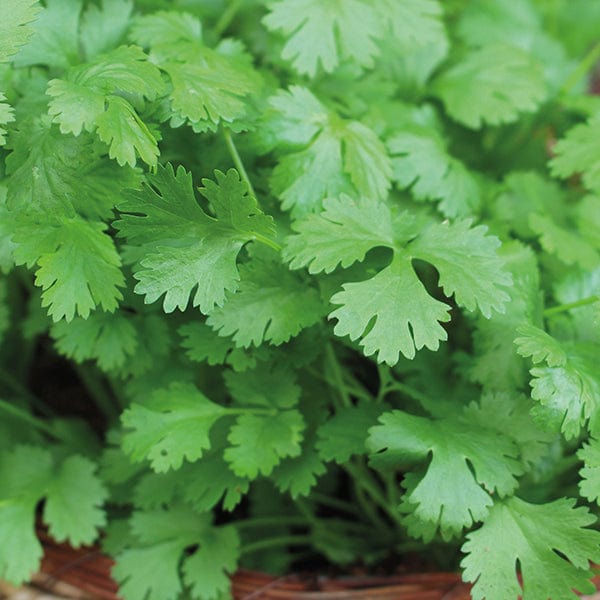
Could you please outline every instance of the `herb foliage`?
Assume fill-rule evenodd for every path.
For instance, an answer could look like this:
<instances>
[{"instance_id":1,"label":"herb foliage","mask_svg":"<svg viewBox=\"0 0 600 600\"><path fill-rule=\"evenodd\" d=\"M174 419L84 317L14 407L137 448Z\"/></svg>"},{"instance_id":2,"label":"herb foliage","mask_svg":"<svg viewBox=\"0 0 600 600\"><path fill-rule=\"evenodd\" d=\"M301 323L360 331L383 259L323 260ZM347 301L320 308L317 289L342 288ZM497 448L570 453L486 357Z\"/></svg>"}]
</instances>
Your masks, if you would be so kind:
<instances>
[{"instance_id":1,"label":"herb foliage","mask_svg":"<svg viewBox=\"0 0 600 600\"><path fill-rule=\"evenodd\" d=\"M421 552L422 562L439 555L439 568L461 568L476 600L568 598L592 590L590 562L600 563L600 535L595 527L600 490L600 103L591 92L594 66L600 55L600 4L583 0L447 0L181 0L0 0L0 578L20 583L38 569L42 550L35 534L36 518L55 539L77 546L99 540L117 562L113 572L125 600L215 599L228 597L229 576L240 565L275 571L291 570L308 554L345 567ZM76 384L68 403L85 402L90 414L84 420L52 401L53 388L40 396L43 361L69 361Z\"/></svg>"}]
</instances>

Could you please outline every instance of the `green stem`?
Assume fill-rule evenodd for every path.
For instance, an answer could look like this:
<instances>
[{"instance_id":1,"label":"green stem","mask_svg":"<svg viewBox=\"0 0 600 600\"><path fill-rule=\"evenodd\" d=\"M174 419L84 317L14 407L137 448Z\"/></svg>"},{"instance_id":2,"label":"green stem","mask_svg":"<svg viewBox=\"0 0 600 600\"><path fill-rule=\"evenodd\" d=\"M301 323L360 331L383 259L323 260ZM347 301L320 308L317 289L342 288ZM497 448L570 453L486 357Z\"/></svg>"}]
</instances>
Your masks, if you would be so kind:
<instances>
[{"instance_id":1,"label":"green stem","mask_svg":"<svg viewBox=\"0 0 600 600\"><path fill-rule=\"evenodd\" d=\"M335 386L335 390L339 395L343 407L348 407L352 406L352 402L345 385L343 379L342 371L332 346L330 342L325 345L325 355L326 365L331 373Z\"/></svg>"},{"instance_id":2,"label":"green stem","mask_svg":"<svg viewBox=\"0 0 600 600\"><path fill-rule=\"evenodd\" d=\"M240 175L241 179L245 182L252 197L257 201L257 196L234 141L230 130L226 128L222 129L224 139L230 155L235 166ZM254 232L253 237L256 241L260 242L270 247L279 253L283 248L277 242L262 235Z\"/></svg>"},{"instance_id":3,"label":"green stem","mask_svg":"<svg viewBox=\"0 0 600 600\"><path fill-rule=\"evenodd\" d=\"M575 69L563 84L558 92L561 94L567 94L578 82L594 65L600 58L600 42L599 42L592 46L588 52L579 63Z\"/></svg>"},{"instance_id":4,"label":"green stem","mask_svg":"<svg viewBox=\"0 0 600 600\"><path fill-rule=\"evenodd\" d=\"M267 527L286 526L305 526L310 524L310 519L303 516L289 516L284 516L248 518L236 521L235 526L239 528Z\"/></svg>"},{"instance_id":5,"label":"green stem","mask_svg":"<svg viewBox=\"0 0 600 600\"><path fill-rule=\"evenodd\" d=\"M402 525L400 515L396 512L395 508L390 506L382 491L367 469L361 464L356 464L346 463L344 467L355 481L358 483L391 519L398 525Z\"/></svg>"},{"instance_id":6,"label":"green stem","mask_svg":"<svg viewBox=\"0 0 600 600\"><path fill-rule=\"evenodd\" d=\"M385 390L384 396L391 391L398 391L418 402L425 408L426 408L432 405L432 400L426 395L417 390L411 386L395 380L387 386Z\"/></svg>"},{"instance_id":7,"label":"green stem","mask_svg":"<svg viewBox=\"0 0 600 600\"><path fill-rule=\"evenodd\" d=\"M235 17L237 13L243 4L242 0L235 0L231 1L227 8L222 13L214 28L214 32L219 39L227 29Z\"/></svg>"},{"instance_id":8,"label":"green stem","mask_svg":"<svg viewBox=\"0 0 600 600\"><path fill-rule=\"evenodd\" d=\"M317 492L311 492L311 499L318 503L318 504L342 511L352 515L357 515L358 511L354 505L348 502Z\"/></svg>"},{"instance_id":9,"label":"green stem","mask_svg":"<svg viewBox=\"0 0 600 600\"><path fill-rule=\"evenodd\" d=\"M310 545L312 539L312 535L287 535L278 537L264 539L259 541L247 544L241 548L241 554L244 555L271 548L286 546L299 546Z\"/></svg>"},{"instance_id":10,"label":"green stem","mask_svg":"<svg viewBox=\"0 0 600 600\"><path fill-rule=\"evenodd\" d=\"M355 481L355 491L357 500L366 516L371 522L377 530L383 532L389 529L386 524L377 513L375 506L370 502L365 493L360 481Z\"/></svg>"},{"instance_id":11,"label":"green stem","mask_svg":"<svg viewBox=\"0 0 600 600\"><path fill-rule=\"evenodd\" d=\"M109 421L113 421L117 420L120 414L120 409L116 404L114 400L107 391L101 378L95 370L86 365L80 364L76 364L75 369L80 380L84 385L87 391L96 404L105 415Z\"/></svg>"},{"instance_id":12,"label":"green stem","mask_svg":"<svg viewBox=\"0 0 600 600\"><path fill-rule=\"evenodd\" d=\"M60 439L59 438L53 428L48 424L16 406L10 403L0 399L0 410L17 418L31 425L37 429L51 436L56 439Z\"/></svg>"},{"instance_id":13,"label":"green stem","mask_svg":"<svg viewBox=\"0 0 600 600\"><path fill-rule=\"evenodd\" d=\"M225 142L233 162L243 181L247 184L250 194L256 199L257 197L244 165L231 134L230 130L226 128L222 129Z\"/></svg>"},{"instance_id":14,"label":"green stem","mask_svg":"<svg viewBox=\"0 0 600 600\"><path fill-rule=\"evenodd\" d=\"M580 300L548 308L543 311L544 317L552 316L559 313L568 311L573 309L592 304L600 300L600 297L594 295Z\"/></svg>"},{"instance_id":15,"label":"green stem","mask_svg":"<svg viewBox=\"0 0 600 600\"><path fill-rule=\"evenodd\" d=\"M43 402L33 394L20 382L10 373L4 369L0 368L0 381L4 383L8 387L18 396L22 398L34 406L41 412L48 416L52 416L51 412Z\"/></svg>"}]
</instances>

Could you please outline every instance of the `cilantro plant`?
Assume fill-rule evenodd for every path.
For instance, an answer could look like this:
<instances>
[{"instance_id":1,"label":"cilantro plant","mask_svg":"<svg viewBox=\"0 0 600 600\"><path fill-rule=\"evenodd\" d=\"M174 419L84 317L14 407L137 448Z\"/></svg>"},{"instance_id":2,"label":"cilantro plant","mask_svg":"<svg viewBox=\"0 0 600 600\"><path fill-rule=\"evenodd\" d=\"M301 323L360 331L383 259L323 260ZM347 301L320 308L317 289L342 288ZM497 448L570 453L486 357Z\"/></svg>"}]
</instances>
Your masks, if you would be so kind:
<instances>
[{"instance_id":1,"label":"cilantro plant","mask_svg":"<svg viewBox=\"0 0 600 600\"><path fill-rule=\"evenodd\" d=\"M75 546L97 542L116 560L113 572L124 600L214 600L228 597L229 577L240 565L275 572L333 564L343 569L390 564L461 570L475 600L561 600L592 591L592 563L600 563L600 535L595 524L600 496L600 103L598 85L600 3L587 0L52 0L0 0L0 577L18 583L29 579L41 562L36 527Z\"/></svg>"}]
</instances>

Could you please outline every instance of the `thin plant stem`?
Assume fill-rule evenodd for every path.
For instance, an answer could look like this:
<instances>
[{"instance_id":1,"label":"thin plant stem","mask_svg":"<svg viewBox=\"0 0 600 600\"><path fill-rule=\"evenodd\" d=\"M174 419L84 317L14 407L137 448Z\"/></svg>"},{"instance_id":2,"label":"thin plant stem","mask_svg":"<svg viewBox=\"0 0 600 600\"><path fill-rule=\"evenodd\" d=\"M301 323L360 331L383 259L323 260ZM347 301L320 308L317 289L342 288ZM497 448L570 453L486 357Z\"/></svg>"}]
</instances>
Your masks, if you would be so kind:
<instances>
[{"instance_id":1,"label":"thin plant stem","mask_svg":"<svg viewBox=\"0 0 600 600\"><path fill-rule=\"evenodd\" d=\"M303 516L286 516L266 517L260 517L237 520L234 525L239 528L267 527L280 526L301 526L310 524L310 520Z\"/></svg>"},{"instance_id":2,"label":"thin plant stem","mask_svg":"<svg viewBox=\"0 0 600 600\"><path fill-rule=\"evenodd\" d=\"M352 406L352 402L345 385L343 379L342 371L332 346L330 342L325 345L325 354L326 364L331 373L335 385L335 389L339 396L343 407L348 407Z\"/></svg>"},{"instance_id":3,"label":"thin plant stem","mask_svg":"<svg viewBox=\"0 0 600 600\"><path fill-rule=\"evenodd\" d=\"M317 492L311 492L311 499L322 505L345 512L352 515L357 515L358 511L354 505L348 502Z\"/></svg>"},{"instance_id":4,"label":"thin plant stem","mask_svg":"<svg viewBox=\"0 0 600 600\"><path fill-rule=\"evenodd\" d=\"M107 391L102 380L94 370L86 365L76 364L75 368L79 378L94 401L109 421L113 421L119 418L120 413L120 409L112 397Z\"/></svg>"},{"instance_id":5,"label":"thin plant stem","mask_svg":"<svg viewBox=\"0 0 600 600\"><path fill-rule=\"evenodd\" d=\"M229 129L223 127L223 136L227 147L233 162L242 179L246 184L251 195L255 198L257 198L255 191L243 163Z\"/></svg>"},{"instance_id":6,"label":"thin plant stem","mask_svg":"<svg viewBox=\"0 0 600 600\"><path fill-rule=\"evenodd\" d=\"M222 13L220 17L215 25L214 30L216 37L220 38L227 29L235 17L237 13L243 4L243 0L233 0L228 6Z\"/></svg>"},{"instance_id":7,"label":"thin plant stem","mask_svg":"<svg viewBox=\"0 0 600 600\"><path fill-rule=\"evenodd\" d=\"M312 535L288 535L265 539L250 543L242 547L241 554L244 555L263 550L273 548L284 546L299 546L310 545L312 539Z\"/></svg>"},{"instance_id":8,"label":"thin plant stem","mask_svg":"<svg viewBox=\"0 0 600 600\"><path fill-rule=\"evenodd\" d=\"M548 308L543 311L544 317L547 317L574 309L592 304L600 300L600 297L594 295L580 300Z\"/></svg>"},{"instance_id":9,"label":"thin plant stem","mask_svg":"<svg viewBox=\"0 0 600 600\"><path fill-rule=\"evenodd\" d=\"M0 381L7 385L17 396L21 397L47 416L52 416L51 412L48 408L38 397L33 394L20 382L10 373L4 369L0 368Z\"/></svg>"},{"instance_id":10,"label":"thin plant stem","mask_svg":"<svg viewBox=\"0 0 600 600\"><path fill-rule=\"evenodd\" d=\"M59 439L59 437L51 426L18 407L4 400L0 399L0 410L29 424L40 431L47 434L56 439Z\"/></svg>"},{"instance_id":11,"label":"thin plant stem","mask_svg":"<svg viewBox=\"0 0 600 600\"><path fill-rule=\"evenodd\" d=\"M590 48L590 49L564 83L559 90L560 94L567 94L577 83L594 65L600 58L600 41Z\"/></svg>"}]
</instances>

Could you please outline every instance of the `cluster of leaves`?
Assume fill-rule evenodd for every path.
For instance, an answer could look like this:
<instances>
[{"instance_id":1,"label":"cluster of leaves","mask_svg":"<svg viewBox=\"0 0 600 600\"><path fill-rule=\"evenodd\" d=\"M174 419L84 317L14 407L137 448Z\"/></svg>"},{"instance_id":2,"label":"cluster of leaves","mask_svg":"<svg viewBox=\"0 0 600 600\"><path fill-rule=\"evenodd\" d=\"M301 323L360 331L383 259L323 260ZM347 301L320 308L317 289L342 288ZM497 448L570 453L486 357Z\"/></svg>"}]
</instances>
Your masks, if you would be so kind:
<instances>
[{"instance_id":1,"label":"cluster of leaves","mask_svg":"<svg viewBox=\"0 0 600 600\"><path fill-rule=\"evenodd\" d=\"M569 598L592 589L590 562L600 562L600 533L594 528L600 493L600 100L589 92L588 72L599 56L600 4L586 0L338 0L138 0L0 0L0 578L21 582L37 570L41 554L36 526L75 546L101 538L125 600L221 599L228 595L229 576L239 565L284 572L308 551L339 565L368 564L421 547L425 562L441 544L448 568L461 568L476 600ZM51 371L67 364L74 383L43 383Z\"/></svg>"}]
</instances>

